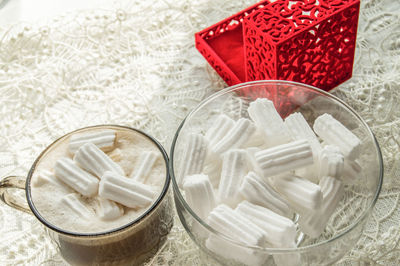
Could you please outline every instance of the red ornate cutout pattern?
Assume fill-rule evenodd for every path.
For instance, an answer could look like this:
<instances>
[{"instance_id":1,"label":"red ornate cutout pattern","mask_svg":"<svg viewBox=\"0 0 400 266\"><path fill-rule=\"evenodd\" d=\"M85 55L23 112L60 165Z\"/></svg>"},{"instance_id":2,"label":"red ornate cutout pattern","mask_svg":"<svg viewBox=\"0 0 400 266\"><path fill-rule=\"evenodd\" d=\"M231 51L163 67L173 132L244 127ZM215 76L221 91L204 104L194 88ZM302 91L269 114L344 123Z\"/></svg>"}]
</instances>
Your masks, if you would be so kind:
<instances>
[{"instance_id":1,"label":"red ornate cutout pattern","mask_svg":"<svg viewBox=\"0 0 400 266\"><path fill-rule=\"evenodd\" d=\"M276 79L297 81L318 87L325 90L329 90L351 77L353 64L357 29L360 0L270 0L260 2L218 23L195 34L196 47L210 64L225 81L229 86L247 81L266 79Z\"/></svg>"},{"instance_id":2,"label":"red ornate cutout pattern","mask_svg":"<svg viewBox=\"0 0 400 266\"><path fill-rule=\"evenodd\" d=\"M229 86L243 82L245 79L244 58L242 29L242 23L247 16L262 8L270 2L268 1L262 1L234 15L195 34L195 41L196 47L203 56L222 78ZM238 44L232 49L227 42L231 42L233 41ZM230 33L233 33L227 38L223 38ZM230 60L231 62L226 62Z\"/></svg>"},{"instance_id":3,"label":"red ornate cutout pattern","mask_svg":"<svg viewBox=\"0 0 400 266\"><path fill-rule=\"evenodd\" d=\"M297 81L318 87L325 90L329 90L351 77L353 64L358 20L359 6L359 0L307 0L297 1L279 0L270 4L248 16L243 22L244 43L246 51L245 59L246 63L246 80L275 79Z\"/></svg>"}]
</instances>

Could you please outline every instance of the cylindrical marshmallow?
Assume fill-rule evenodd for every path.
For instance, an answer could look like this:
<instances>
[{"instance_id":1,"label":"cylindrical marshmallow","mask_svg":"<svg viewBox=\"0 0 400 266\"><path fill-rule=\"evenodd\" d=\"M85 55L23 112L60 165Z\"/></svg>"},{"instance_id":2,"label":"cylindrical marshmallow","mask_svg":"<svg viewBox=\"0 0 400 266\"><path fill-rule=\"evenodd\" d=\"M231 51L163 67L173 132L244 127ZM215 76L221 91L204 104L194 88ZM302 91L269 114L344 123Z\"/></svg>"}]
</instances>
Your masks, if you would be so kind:
<instances>
[{"instance_id":1,"label":"cylindrical marshmallow","mask_svg":"<svg viewBox=\"0 0 400 266\"><path fill-rule=\"evenodd\" d=\"M257 175L262 176L263 176L263 172L256 161L255 156L256 153L263 150L264 149L262 149L258 147L250 147L245 149L247 153L247 162L249 170L255 172Z\"/></svg>"},{"instance_id":2,"label":"cylindrical marshmallow","mask_svg":"<svg viewBox=\"0 0 400 266\"><path fill-rule=\"evenodd\" d=\"M313 153L313 157L314 163L318 163L319 154L322 148L320 143L317 137L308 123L304 117L301 113L296 112L288 116L285 120L285 124L291 136L294 140L307 139L309 142ZM318 168L313 165L310 165L303 168L296 169L296 175L303 177L313 182L319 182L318 172Z\"/></svg>"},{"instance_id":3,"label":"cylindrical marshmallow","mask_svg":"<svg viewBox=\"0 0 400 266\"><path fill-rule=\"evenodd\" d=\"M321 178L320 183L321 190L323 194L323 200L322 205L320 209L310 214L305 215L301 215L299 220L299 224L301 231L310 236L314 238L318 237L324 230L330 218L337 206L343 195L344 191L343 186L341 181L333 177L326 176Z\"/></svg>"},{"instance_id":4,"label":"cylindrical marshmallow","mask_svg":"<svg viewBox=\"0 0 400 266\"><path fill-rule=\"evenodd\" d=\"M109 151L108 155L113 161L118 162L122 159L123 155L121 149L117 148L113 149L110 153Z\"/></svg>"},{"instance_id":5,"label":"cylindrical marshmallow","mask_svg":"<svg viewBox=\"0 0 400 266\"><path fill-rule=\"evenodd\" d=\"M123 205L130 208L138 208L145 207L152 203L154 195L154 193L150 186L140 183L134 180L118 174L114 172L108 171L101 178L99 189L99 196L106 199L114 201Z\"/></svg>"},{"instance_id":6,"label":"cylindrical marshmallow","mask_svg":"<svg viewBox=\"0 0 400 266\"><path fill-rule=\"evenodd\" d=\"M131 174L130 173L130 178L132 178L137 181L140 182L144 183L147 177L150 173L153 167L153 166L157 159L159 154L153 151L145 151L140 157L140 159L135 169L134 168Z\"/></svg>"},{"instance_id":7,"label":"cylindrical marshmallow","mask_svg":"<svg viewBox=\"0 0 400 266\"><path fill-rule=\"evenodd\" d=\"M264 149L268 147L266 137L264 131L258 128L257 127L255 131L252 135L242 146L243 148L247 148L256 147Z\"/></svg>"},{"instance_id":8,"label":"cylindrical marshmallow","mask_svg":"<svg viewBox=\"0 0 400 266\"><path fill-rule=\"evenodd\" d=\"M214 210L212 210L207 220L209 225L216 230L238 242L240 242L246 245L263 247L265 244L265 232L251 221L242 215L223 204L217 206ZM263 265L267 258L266 254L233 243L223 238L216 235L210 235L206 242L206 247L211 251L221 256L230 260L235 260L249 266Z\"/></svg>"},{"instance_id":9,"label":"cylindrical marshmallow","mask_svg":"<svg viewBox=\"0 0 400 266\"><path fill-rule=\"evenodd\" d=\"M124 211L122 207L121 207L116 203L112 201L99 197L98 198L98 207L96 212L99 217L103 220L108 221L114 220L120 217L124 214Z\"/></svg>"},{"instance_id":10,"label":"cylindrical marshmallow","mask_svg":"<svg viewBox=\"0 0 400 266\"><path fill-rule=\"evenodd\" d=\"M319 169L317 164L319 164L319 160L318 159L311 165L309 165L305 167L296 169L294 172L295 175L299 177L304 178L314 183L318 183L319 182L318 169Z\"/></svg>"},{"instance_id":11,"label":"cylindrical marshmallow","mask_svg":"<svg viewBox=\"0 0 400 266\"><path fill-rule=\"evenodd\" d=\"M87 208L85 204L81 199L80 195L79 195L75 193L71 193L66 195L61 198L59 203L61 208L67 208L69 209L77 216L84 219L89 220L93 219L94 217L93 213Z\"/></svg>"},{"instance_id":12,"label":"cylindrical marshmallow","mask_svg":"<svg viewBox=\"0 0 400 266\"><path fill-rule=\"evenodd\" d=\"M210 212L207 220L209 225L214 229L224 234L245 244L262 247L265 243L265 236L263 231L256 225L246 217L236 212L232 209L226 205L220 204Z\"/></svg>"},{"instance_id":13,"label":"cylindrical marshmallow","mask_svg":"<svg viewBox=\"0 0 400 266\"><path fill-rule=\"evenodd\" d=\"M186 201L192 210L202 219L206 219L208 215L211 211L216 205L216 201L213 188L207 175L201 174L193 175L186 177L183 183L183 187L185 194Z\"/></svg>"},{"instance_id":14,"label":"cylindrical marshmallow","mask_svg":"<svg viewBox=\"0 0 400 266\"><path fill-rule=\"evenodd\" d=\"M78 133L74 134L70 137L69 146L69 151L73 154L83 145L87 143L92 143L104 151L108 151L113 149L115 141L116 135L116 134L115 130L107 129L103 130L102 130L86 133Z\"/></svg>"},{"instance_id":15,"label":"cylindrical marshmallow","mask_svg":"<svg viewBox=\"0 0 400 266\"><path fill-rule=\"evenodd\" d=\"M254 101L250 103L248 110L248 114L258 128L263 130L267 141L269 146L273 146L289 142L291 138L288 133L285 125L281 117L276 110L273 102L265 98L259 98Z\"/></svg>"},{"instance_id":16,"label":"cylindrical marshmallow","mask_svg":"<svg viewBox=\"0 0 400 266\"><path fill-rule=\"evenodd\" d=\"M239 190L243 197L250 202L267 208L275 212L280 215L290 218L294 217L293 216L293 211L289 207L286 201L271 187L269 183L263 181L257 174L253 172L249 172L244 178Z\"/></svg>"},{"instance_id":17,"label":"cylindrical marshmallow","mask_svg":"<svg viewBox=\"0 0 400 266\"><path fill-rule=\"evenodd\" d=\"M330 115L325 113L316 119L313 126L314 130L319 137L327 143L335 145L339 147L344 156L352 160L356 159L359 155L361 146L361 142L359 138L341 123Z\"/></svg>"},{"instance_id":18,"label":"cylindrical marshmallow","mask_svg":"<svg viewBox=\"0 0 400 266\"><path fill-rule=\"evenodd\" d=\"M203 173L207 175L213 187L217 188L220 181L220 180L222 165L222 161L221 157L217 154L213 153L209 148L204 164L203 169Z\"/></svg>"},{"instance_id":19,"label":"cylindrical marshmallow","mask_svg":"<svg viewBox=\"0 0 400 266\"><path fill-rule=\"evenodd\" d=\"M224 114L220 114L222 115L217 116L211 127L206 131L205 137L208 141L210 147L214 146L214 145L227 135L227 134L233 127L235 123L235 121L226 115Z\"/></svg>"},{"instance_id":20,"label":"cylindrical marshmallow","mask_svg":"<svg viewBox=\"0 0 400 266\"><path fill-rule=\"evenodd\" d=\"M78 166L69 158L65 157L60 159L56 161L54 168L55 176L61 180L61 181L69 186L81 194L88 197L95 195L98 191L99 179L87 172L82 169Z\"/></svg>"},{"instance_id":21,"label":"cylindrical marshmallow","mask_svg":"<svg viewBox=\"0 0 400 266\"><path fill-rule=\"evenodd\" d=\"M255 153L255 157L256 161L262 172L264 177L273 176L279 174L299 168L304 167L313 163L313 156L312 151L310 145L308 141L303 139L284 144L260 151Z\"/></svg>"},{"instance_id":22,"label":"cylindrical marshmallow","mask_svg":"<svg viewBox=\"0 0 400 266\"><path fill-rule=\"evenodd\" d=\"M300 214L305 214L310 213L320 208L322 204L322 194L320 186L313 183L305 179L300 178L292 175L285 176L281 176L273 178L273 185L278 192L285 198L293 209Z\"/></svg>"},{"instance_id":23,"label":"cylindrical marshmallow","mask_svg":"<svg viewBox=\"0 0 400 266\"><path fill-rule=\"evenodd\" d=\"M358 162L356 161L352 161L344 159L344 167L342 177L343 175L343 179L347 179L352 180L357 179L362 173L362 168Z\"/></svg>"},{"instance_id":24,"label":"cylindrical marshmallow","mask_svg":"<svg viewBox=\"0 0 400 266\"><path fill-rule=\"evenodd\" d=\"M205 244L208 250L230 261L234 261L238 262L242 265L251 266L257 266L266 265L269 255L265 253L252 249L248 248L235 244L218 236L214 235L210 235L206 241Z\"/></svg>"},{"instance_id":25,"label":"cylindrical marshmallow","mask_svg":"<svg viewBox=\"0 0 400 266\"><path fill-rule=\"evenodd\" d=\"M306 139L310 142L311 148L313 151L313 155L314 153L317 157L321 147L320 142L310 126L302 114L297 112L288 116L285 120L285 124L292 138L292 139L297 140Z\"/></svg>"},{"instance_id":26,"label":"cylindrical marshmallow","mask_svg":"<svg viewBox=\"0 0 400 266\"><path fill-rule=\"evenodd\" d=\"M241 118L237 121L236 121L232 129L228 131L224 137L213 146L211 148L214 153L223 153L229 149L236 148L240 148L244 143L248 141L253 134L255 132L256 128L253 123L249 120L245 118Z\"/></svg>"},{"instance_id":27,"label":"cylindrical marshmallow","mask_svg":"<svg viewBox=\"0 0 400 266\"><path fill-rule=\"evenodd\" d=\"M199 134L191 134L186 137L185 142L184 149L182 152L182 157L180 157L181 162L179 166L180 166L177 177L178 184L181 188L185 176L196 174L200 174L203 168L208 149L208 144L206 140L203 135Z\"/></svg>"},{"instance_id":28,"label":"cylindrical marshmallow","mask_svg":"<svg viewBox=\"0 0 400 266\"><path fill-rule=\"evenodd\" d=\"M95 145L92 143L87 143L82 146L79 149L75 154L74 161L82 168L94 174L101 179L105 172L110 171L114 172L120 175L125 175L125 174L122 168L101 150Z\"/></svg>"},{"instance_id":29,"label":"cylindrical marshmallow","mask_svg":"<svg viewBox=\"0 0 400 266\"><path fill-rule=\"evenodd\" d=\"M261 229L265 232L265 236L266 240L275 247L292 247L295 242L296 232L296 227L293 221L270 210L270 209L257 205L251 203L247 201L243 201L236 207L235 211L251 220L255 224Z\"/></svg>"},{"instance_id":30,"label":"cylindrical marshmallow","mask_svg":"<svg viewBox=\"0 0 400 266\"><path fill-rule=\"evenodd\" d=\"M221 177L218 189L218 197L220 202L225 203L231 206L235 206L240 200L239 189L242 181L248 170L247 163L247 153L245 150L237 149L233 149L226 152L223 156L222 168L221 173Z\"/></svg>"},{"instance_id":31,"label":"cylindrical marshmallow","mask_svg":"<svg viewBox=\"0 0 400 266\"><path fill-rule=\"evenodd\" d=\"M64 183L51 172L47 170L41 170L33 180L32 178L32 186L37 187L39 187L47 183L48 184L50 184L59 190L63 191L64 192L68 192L68 186Z\"/></svg>"},{"instance_id":32,"label":"cylindrical marshmallow","mask_svg":"<svg viewBox=\"0 0 400 266\"><path fill-rule=\"evenodd\" d=\"M334 145L327 145L325 146L324 146L320 153L319 160L319 178L321 178L325 176L329 176L337 178L339 178L342 176L344 165L344 158L338 147Z\"/></svg>"}]
</instances>

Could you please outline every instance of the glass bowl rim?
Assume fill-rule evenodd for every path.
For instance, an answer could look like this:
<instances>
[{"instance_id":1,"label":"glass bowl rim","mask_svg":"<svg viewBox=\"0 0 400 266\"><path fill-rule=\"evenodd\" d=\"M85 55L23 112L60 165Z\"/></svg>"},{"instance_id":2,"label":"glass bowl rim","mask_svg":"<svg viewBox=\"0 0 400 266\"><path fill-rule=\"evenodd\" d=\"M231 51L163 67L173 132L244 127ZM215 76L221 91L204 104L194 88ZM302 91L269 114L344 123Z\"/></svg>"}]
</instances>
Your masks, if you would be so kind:
<instances>
[{"instance_id":1,"label":"glass bowl rim","mask_svg":"<svg viewBox=\"0 0 400 266\"><path fill-rule=\"evenodd\" d=\"M330 93L310 85L292 81L280 80L260 80L254 81L246 82L227 87L216 92L204 99L193 109L188 113L179 126L175 134L171 145L170 152L169 169L174 193L183 206L196 221L209 232L237 246L245 248L252 249L263 252L279 254L279 253L298 252L305 252L308 250L323 246L336 241L346 235L358 226L363 221L368 217L375 205L380 193L383 181L384 166L380 147L373 132L367 124L355 110L342 100ZM366 130L376 149L378 160L379 168L378 184L373 199L365 212L359 217L357 221L348 228L333 237L323 241L301 247L291 248L271 248L247 245L244 244L216 230L210 226L193 211L187 203L182 194L176 180L174 172L174 155L176 143L183 127L188 119L205 105L217 98L230 92L233 92L241 88L247 87L265 84L277 85L282 84L294 86L299 86L315 92L331 99L346 109L359 120ZM193 238L191 231L187 233ZM184 226L187 231L189 230Z\"/></svg>"}]
</instances>

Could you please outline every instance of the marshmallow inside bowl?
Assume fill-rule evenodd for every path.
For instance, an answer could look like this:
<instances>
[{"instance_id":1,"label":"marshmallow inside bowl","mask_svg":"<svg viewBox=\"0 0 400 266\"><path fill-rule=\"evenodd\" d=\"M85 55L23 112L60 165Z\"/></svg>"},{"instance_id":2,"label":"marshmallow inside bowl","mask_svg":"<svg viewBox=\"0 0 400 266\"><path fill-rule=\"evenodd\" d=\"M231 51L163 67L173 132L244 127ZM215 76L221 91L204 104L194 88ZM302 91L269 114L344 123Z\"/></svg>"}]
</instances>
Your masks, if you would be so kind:
<instances>
[{"instance_id":1,"label":"marshmallow inside bowl","mask_svg":"<svg viewBox=\"0 0 400 266\"><path fill-rule=\"evenodd\" d=\"M215 94L205 100L187 116L176 133L171 150L170 170L173 181L176 207L182 223L193 240L210 256L223 264L254 265L287 265L330 264L340 259L355 243L360 236L366 220L378 196L382 180L382 159L378 145L369 127L354 111L339 99L330 94L313 87L293 82L281 81L257 81L230 87Z\"/></svg>"}]
</instances>

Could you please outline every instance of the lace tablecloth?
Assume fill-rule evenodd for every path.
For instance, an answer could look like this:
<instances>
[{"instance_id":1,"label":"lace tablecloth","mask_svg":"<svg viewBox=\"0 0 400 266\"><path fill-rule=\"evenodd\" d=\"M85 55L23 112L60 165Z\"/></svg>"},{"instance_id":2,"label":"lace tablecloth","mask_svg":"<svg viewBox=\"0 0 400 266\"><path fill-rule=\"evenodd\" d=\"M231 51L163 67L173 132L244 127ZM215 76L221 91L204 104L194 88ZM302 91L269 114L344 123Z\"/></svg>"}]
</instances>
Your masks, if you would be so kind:
<instances>
[{"instance_id":1,"label":"lace tablecloth","mask_svg":"<svg viewBox=\"0 0 400 266\"><path fill-rule=\"evenodd\" d=\"M11 175L25 175L39 152L58 137L74 129L90 125L108 123L127 125L143 129L156 137L168 151L174 133L180 121L199 101L214 91L226 86L196 50L194 46L194 33L254 3L254 1L205 0L189 1L183 0L141 1L137 0L108 10L88 10L65 14L45 23L26 24L22 23L0 28L0 177ZM338 265L400 265L400 202L400 146L400 2L389 0L364 0L361 7L353 78L332 92L348 102L368 123L376 135L381 146L385 163L384 185L379 200L359 242L342 260ZM0 265L60 265L64 264L40 223L32 216L14 210L0 203ZM211 265L207 258L200 252L185 232L177 218L166 243L148 265Z\"/></svg>"}]
</instances>

